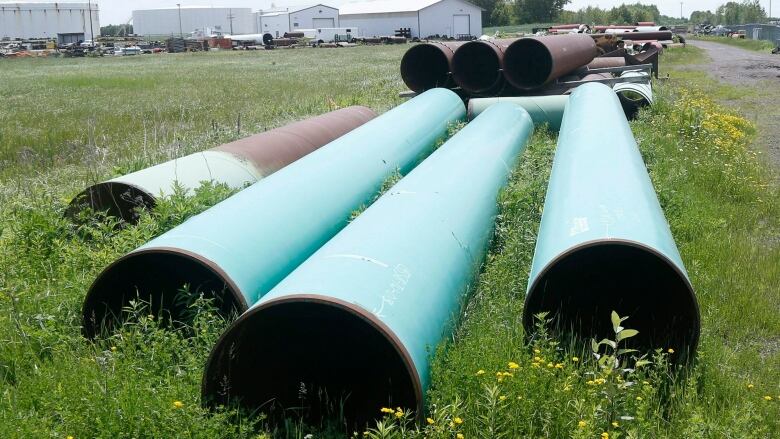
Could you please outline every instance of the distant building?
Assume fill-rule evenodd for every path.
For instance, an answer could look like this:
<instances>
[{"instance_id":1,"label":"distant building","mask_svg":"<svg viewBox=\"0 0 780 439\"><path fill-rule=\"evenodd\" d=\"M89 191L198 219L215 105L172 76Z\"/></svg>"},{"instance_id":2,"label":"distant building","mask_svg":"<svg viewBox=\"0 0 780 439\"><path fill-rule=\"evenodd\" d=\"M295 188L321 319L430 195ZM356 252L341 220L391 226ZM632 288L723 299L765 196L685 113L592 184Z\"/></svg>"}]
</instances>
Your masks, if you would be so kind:
<instances>
[{"instance_id":1,"label":"distant building","mask_svg":"<svg viewBox=\"0 0 780 439\"><path fill-rule=\"evenodd\" d=\"M134 33L147 36L179 35L180 32L186 35L196 31L241 35L242 34L250 34L254 32L253 16L251 8L232 8L200 6L182 6L182 7L136 10L132 12Z\"/></svg>"},{"instance_id":2,"label":"distant building","mask_svg":"<svg viewBox=\"0 0 780 439\"><path fill-rule=\"evenodd\" d=\"M410 28L412 37L424 38L437 35L450 37L467 36L480 36L482 32L482 8L463 0L377 0L345 4L340 7L340 27L359 27L361 36L383 36L394 35L395 31L402 28Z\"/></svg>"},{"instance_id":3,"label":"distant building","mask_svg":"<svg viewBox=\"0 0 780 439\"><path fill-rule=\"evenodd\" d=\"M295 31L299 29L307 29L332 28L339 27L339 9L321 4L316 5L292 8L287 10L279 11L260 11L255 14L255 33L269 33L276 37L282 36L286 32Z\"/></svg>"},{"instance_id":4,"label":"distant building","mask_svg":"<svg viewBox=\"0 0 780 439\"><path fill-rule=\"evenodd\" d=\"M0 39L32 39L36 38L57 39L60 44L66 44L79 41L92 40L100 35L99 11L97 3L20 3L0 2Z\"/></svg>"}]
</instances>

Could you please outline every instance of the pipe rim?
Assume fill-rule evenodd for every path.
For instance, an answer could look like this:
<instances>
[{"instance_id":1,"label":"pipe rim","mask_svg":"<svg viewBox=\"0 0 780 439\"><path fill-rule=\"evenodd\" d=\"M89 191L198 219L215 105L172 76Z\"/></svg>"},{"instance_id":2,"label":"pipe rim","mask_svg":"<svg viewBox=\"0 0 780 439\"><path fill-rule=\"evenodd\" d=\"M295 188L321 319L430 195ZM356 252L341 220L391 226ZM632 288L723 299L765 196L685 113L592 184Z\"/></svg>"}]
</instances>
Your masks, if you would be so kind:
<instances>
[{"instance_id":1,"label":"pipe rim","mask_svg":"<svg viewBox=\"0 0 780 439\"><path fill-rule=\"evenodd\" d=\"M416 45L409 49L402 58L400 67L402 79L409 89L418 93L437 87L449 87L451 80L451 60L455 52L446 45L432 42Z\"/></svg>"},{"instance_id":2,"label":"pipe rim","mask_svg":"<svg viewBox=\"0 0 780 439\"><path fill-rule=\"evenodd\" d=\"M231 277L217 264L209 259L188 250L172 247L153 247L134 251L127 254L113 262L101 272L93 282L88 291L82 306L82 333L85 338L92 339L96 338L106 326L107 320L111 319L112 323L121 323L121 310L110 309L105 302L97 301L97 293L106 298L106 291L100 290L94 290L109 276L118 274L117 270L128 261L151 256L172 256L197 265L225 284L226 298L230 300L225 302L231 304L233 309L237 310L239 314L244 313L249 307L242 291ZM102 305L106 309L101 318L91 318ZM123 297L122 304L126 304L128 300ZM112 289L108 288L109 298ZM131 296L130 300L136 298Z\"/></svg>"},{"instance_id":3,"label":"pipe rim","mask_svg":"<svg viewBox=\"0 0 780 439\"><path fill-rule=\"evenodd\" d=\"M509 45L505 52L504 67L504 76L509 83L516 88L523 90L531 90L541 87L548 82L553 71L554 65L553 57L548 48L543 42L535 38L521 38Z\"/></svg>"},{"instance_id":4,"label":"pipe rim","mask_svg":"<svg viewBox=\"0 0 780 439\"><path fill-rule=\"evenodd\" d=\"M207 360L201 383L201 404L205 407L213 407L222 400L214 397L220 391L212 384L217 383L210 377L223 377L229 374L225 372L228 365L223 363L224 352L238 339L236 334L245 323L259 313L272 308L289 304L313 304L345 312L350 315L369 325L373 329L390 345L405 367L405 373L410 378L416 403L415 409L417 418L421 418L424 403L422 383L413 360L401 341L391 328L379 319L372 313L358 305L336 298L315 294L293 294L267 301L256 306L239 316L219 338L212 349Z\"/></svg>"},{"instance_id":5,"label":"pipe rim","mask_svg":"<svg viewBox=\"0 0 780 439\"><path fill-rule=\"evenodd\" d=\"M73 198L65 212L65 216L73 221L77 221L79 213L90 207L93 211L100 212L108 211L110 216L116 217L129 224L136 224L140 218L135 209L151 210L156 204L156 197L145 189L132 183L117 181L106 181L89 186ZM123 197L124 194L130 194L130 197ZM140 202L135 202L138 198Z\"/></svg>"},{"instance_id":6,"label":"pipe rim","mask_svg":"<svg viewBox=\"0 0 780 439\"><path fill-rule=\"evenodd\" d=\"M473 94L486 94L498 91L503 80L504 59L502 50L494 42L477 40L468 42L459 47L455 52L452 59L452 75L455 82L464 90ZM489 65L484 62L475 62L475 57L487 57ZM491 82L490 75L495 67L495 77ZM480 67L479 71L472 69L476 66ZM476 55L469 52L475 52L480 55Z\"/></svg>"},{"instance_id":7,"label":"pipe rim","mask_svg":"<svg viewBox=\"0 0 780 439\"><path fill-rule=\"evenodd\" d=\"M690 326L691 330L686 352L694 353L698 346L701 329L701 317L700 310L693 286L684 271L668 257L656 249L640 242L627 239L597 239L584 242L569 248L559 254L549 261L538 273L529 287L524 301L523 314L523 325L527 334L533 332L534 314L539 311L529 312L529 305L540 293L534 294L542 280L549 274L550 270L566 259L581 251L603 246L620 246L644 251L672 270L678 279L682 281L682 285L687 293L686 297L680 299L689 301L691 314L694 318ZM681 351L681 357L685 359L685 351Z\"/></svg>"}]
</instances>

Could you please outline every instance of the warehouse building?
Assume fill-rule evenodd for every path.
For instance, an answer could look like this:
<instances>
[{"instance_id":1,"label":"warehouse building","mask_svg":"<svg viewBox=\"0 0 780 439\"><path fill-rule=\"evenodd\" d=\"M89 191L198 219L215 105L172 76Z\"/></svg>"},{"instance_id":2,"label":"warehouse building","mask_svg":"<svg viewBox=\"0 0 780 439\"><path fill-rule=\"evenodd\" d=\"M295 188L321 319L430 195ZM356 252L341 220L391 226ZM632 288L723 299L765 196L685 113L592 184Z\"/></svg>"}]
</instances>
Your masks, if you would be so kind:
<instances>
[{"instance_id":1,"label":"warehouse building","mask_svg":"<svg viewBox=\"0 0 780 439\"><path fill-rule=\"evenodd\" d=\"M275 36L281 36L286 32L290 32L299 29L308 29L331 28L339 27L339 9L321 4L316 5L292 8L284 11L260 11L255 13L256 33L270 33Z\"/></svg>"},{"instance_id":2,"label":"warehouse building","mask_svg":"<svg viewBox=\"0 0 780 439\"><path fill-rule=\"evenodd\" d=\"M340 7L340 27L358 27L362 37L394 35L395 31L402 28L410 28L412 37L426 38L433 36L461 37L482 35L482 15L483 9L465 0L378 0L353 3L348 3Z\"/></svg>"},{"instance_id":3,"label":"warehouse building","mask_svg":"<svg viewBox=\"0 0 780 439\"><path fill-rule=\"evenodd\" d=\"M20 3L0 2L0 39L57 39L59 44L66 44L81 41L92 40L100 35L99 12L97 3Z\"/></svg>"},{"instance_id":4,"label":"warehouse building","mask_svg":"<svg viewBox=\"0 0 780 439\"><path fill-rule=\"evenodd\" d=\"M178 35L181 33L186 35L196 31L221 33L226 34L250 34L254 32L253 14L251 8L219 8L204 6L184 6L180 7L140 10L133 10L133 27L136 34L148 36Z\"/></svg>"}]
</instances>

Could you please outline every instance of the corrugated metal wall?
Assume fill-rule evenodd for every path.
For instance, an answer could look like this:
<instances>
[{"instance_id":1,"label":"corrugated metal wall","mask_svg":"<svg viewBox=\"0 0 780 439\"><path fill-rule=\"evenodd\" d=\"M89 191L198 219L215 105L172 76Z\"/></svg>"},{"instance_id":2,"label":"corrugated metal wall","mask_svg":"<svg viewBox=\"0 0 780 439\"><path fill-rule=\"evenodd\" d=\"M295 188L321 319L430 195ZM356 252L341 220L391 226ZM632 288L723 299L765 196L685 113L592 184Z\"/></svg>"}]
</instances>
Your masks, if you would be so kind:
<instances>
[{"instance_id":1,"label":"corrugated metal wall","mask_svg":"<svg viewBox=\"0 0 780 439\"><path fill-rule=\"evenodd\" d=\"M59 34L84 34L84 39L92 39L100 35L100 29L98 5L94 3L1 3L0 7L0 38L49 38L56 39ZM93 17L90 23L90 9Z\"/></svg>"},{"instance_id":2,"label":"corrugated metal wall","mask_svg":"<svg viewBox=\"0 0 780 439\"><path fill-rule=\"evenodd\" d=\"M734 31L745 30L746 34L746 38L751 39L765 40L774 43L780 43L780 26L765 24L747 24L745 25L739 25L725 26Z\"/></svg>"}]
</instances>

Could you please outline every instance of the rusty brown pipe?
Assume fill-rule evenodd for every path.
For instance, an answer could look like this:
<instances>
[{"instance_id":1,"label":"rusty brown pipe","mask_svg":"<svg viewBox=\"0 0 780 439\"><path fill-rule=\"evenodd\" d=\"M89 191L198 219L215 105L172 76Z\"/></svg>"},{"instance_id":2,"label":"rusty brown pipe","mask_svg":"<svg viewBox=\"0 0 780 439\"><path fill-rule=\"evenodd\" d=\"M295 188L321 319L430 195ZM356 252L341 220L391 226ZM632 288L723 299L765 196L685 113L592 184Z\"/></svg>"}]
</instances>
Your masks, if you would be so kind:
<instances>
[{"instance_id":1,"label":"rusty brown pipe","mask_svg":"<svg viewBox=\"0 0 780 439\"><path fill-rule=\"evenodd\" d=\"M591 62L598 54L598 49L593 39L584 34L566 34L568 35L523 38L512 42L506 49L504 53L504 76L511 85L520 90L530 90L539 88L552 81L570 72Z\"/></svg>"},{"instance_id":2,"label":"rusty brown pipe","mask_svg":"<svg viewBox=\"0 0 780 439\"><path fill-rule=\"evenodd\" d=\"M501 91L504 85L504 78L503 74L505 49L518 39L496 39L484 41L479 40L466 43L456 50L452 60L452 74L455 81L462 89L474 95L485 96L491 96Z\"/></svg>"},{"instance_id":3,"label":"rusty brown pipe","mask_svg":"<svg viewBox=\"0 0 780 439\"><path fill-rule=\"evenodd\" d=\"M451 88L456 85L451 76L453 55L458 48L464 44L463 42L428 42L415 45L406 52L401 61L401 77L409 89L415 92L420 93L432 88L440 87Z\"/></svg>"},{"instance_id":4,"label":"rusty brown pipe","mask_svg":"<svg viewBox=\"0 0 780 439\"><path fill-rule=\"evenodd\" d=\"M671 40L673 35L671 31L658 31L656 32L630 32L622 34L613 34L617 37L621 39L640 40L644 41L649 40L657 40L662 41L667 40ZM590 36L595 39L603 37L610 34L599 33L590 34Z\"/></svg>"},{"instance_id":5,"label":"rusty brown pipe","mask_svg":"<svg viewBox=\"0 0 780 439\"><path fill-rule=\"evenodd\" d=\"M624 57L599 57L592 60L586 67L589 69L607 68L618 67L622 67L626 65L626 61Z\"/></svg>"}]
</instances>

